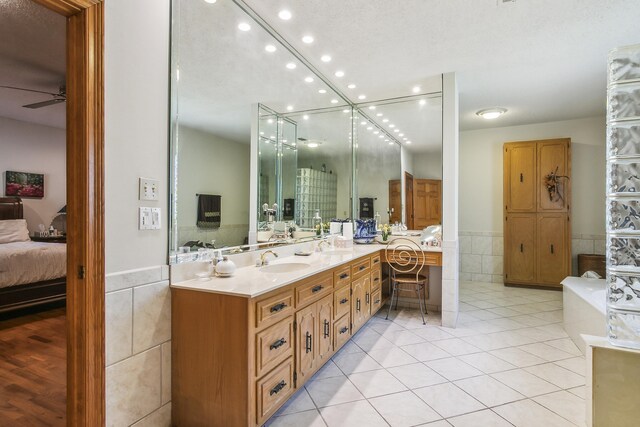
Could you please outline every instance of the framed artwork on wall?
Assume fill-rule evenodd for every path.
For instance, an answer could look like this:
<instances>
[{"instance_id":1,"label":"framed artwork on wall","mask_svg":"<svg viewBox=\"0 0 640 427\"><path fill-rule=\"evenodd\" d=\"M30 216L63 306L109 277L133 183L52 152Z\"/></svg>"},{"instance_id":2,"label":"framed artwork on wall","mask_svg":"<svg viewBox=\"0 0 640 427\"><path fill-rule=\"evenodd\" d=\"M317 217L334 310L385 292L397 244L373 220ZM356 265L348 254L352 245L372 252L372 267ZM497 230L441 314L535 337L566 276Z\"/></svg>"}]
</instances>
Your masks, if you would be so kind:
<instances>
[{"instance_id":1,"label":"framed artwork on wall","mask_svg":"<svg viewBox=\"0 0 640 427\"><path fill-rule=\"evenodd\" d=\"M44 174L30 173L26 172L6 171L5 174L5 196L17 196L25 198L44 198Z\"/></svg>"}]
</instances>

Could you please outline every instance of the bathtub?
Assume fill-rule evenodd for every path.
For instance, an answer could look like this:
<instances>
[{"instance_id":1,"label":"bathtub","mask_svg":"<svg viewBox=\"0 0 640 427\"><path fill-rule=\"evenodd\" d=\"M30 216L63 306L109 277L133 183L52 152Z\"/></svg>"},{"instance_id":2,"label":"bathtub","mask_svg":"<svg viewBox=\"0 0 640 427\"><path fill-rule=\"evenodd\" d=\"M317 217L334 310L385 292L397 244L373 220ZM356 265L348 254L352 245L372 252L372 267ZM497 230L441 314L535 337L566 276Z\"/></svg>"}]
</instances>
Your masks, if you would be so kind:
<instances>
[{"instance_id":1,"label":"bathtub","mask_svg":"<svg viewBox=\"0 0 640 427\"><path fill-rule=\"evenodd\" d=\"M585 350L585 344L580 335L585 334L596 336L607 336L606 321L606 287L604 279L590 279L575 277L567 277L561 282L564 288L563 297L563 307L564 327L568 335L584 354Z\"/></svg>"}]
</instances>

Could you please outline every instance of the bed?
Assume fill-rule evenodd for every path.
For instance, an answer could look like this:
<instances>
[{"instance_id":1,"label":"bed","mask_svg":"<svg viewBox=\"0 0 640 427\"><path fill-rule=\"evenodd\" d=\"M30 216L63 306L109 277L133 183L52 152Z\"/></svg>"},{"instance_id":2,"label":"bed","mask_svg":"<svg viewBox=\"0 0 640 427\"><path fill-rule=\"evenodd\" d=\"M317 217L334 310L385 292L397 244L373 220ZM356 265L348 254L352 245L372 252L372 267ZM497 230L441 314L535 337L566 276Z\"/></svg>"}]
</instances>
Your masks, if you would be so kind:
<instances>
[{"instance_id":1,"label":"bed","mask_svg":"<svg viewBox=\"0 0 640 427\"><path fill-rule=\"evenodd\" d=\"M66 297L66 243L50 243L36 242L24 238L20 238L15 241L0 243L0 313L51 303L64 301ZM23 219L23 206L20 198L0 197L0 224L3 220L6 229L7 224Z\"/></svg>"}]
</instances>

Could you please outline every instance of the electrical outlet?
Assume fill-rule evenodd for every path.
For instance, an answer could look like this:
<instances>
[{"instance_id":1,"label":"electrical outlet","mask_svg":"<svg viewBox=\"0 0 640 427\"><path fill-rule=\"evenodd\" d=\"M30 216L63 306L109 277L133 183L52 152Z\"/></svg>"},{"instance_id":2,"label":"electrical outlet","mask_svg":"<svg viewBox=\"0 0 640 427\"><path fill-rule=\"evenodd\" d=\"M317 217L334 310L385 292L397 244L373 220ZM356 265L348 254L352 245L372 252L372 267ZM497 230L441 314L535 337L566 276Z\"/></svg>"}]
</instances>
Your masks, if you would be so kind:
<instances>
[{"instance_id":1,"label":"electrical outlet","mask_svg":"<svg viewBox=\"0 0 640 427\"><path fill-rule=\"evenodd\" d=\"M145 178L139 177L139 200L150 201L157 201L159 198L159 181L154 179L149 178Z\"/></svg>"},{"instance_id":2,"label":"electrical outlet","mask_svg":"<svg viewBox=\"0 0 640 427\"><path fill-rule=\"evenodd\" d=\"M151 211L152 208L146 207L140 207L139 210L139 230L147 230L151 229L152 218Z\"/></svg>"},{"instance_id":3,"label":"electrical outlet","mask_svg":"<svg viewBox=\"0 0 640 427\"><path fill-rule=\"evenodd\" d=\"M154 230L162 228L161 227L161 209L159 208L150 208L151 210L151 224L150 229L154 229Z\"/></svg>"}]
</instances>

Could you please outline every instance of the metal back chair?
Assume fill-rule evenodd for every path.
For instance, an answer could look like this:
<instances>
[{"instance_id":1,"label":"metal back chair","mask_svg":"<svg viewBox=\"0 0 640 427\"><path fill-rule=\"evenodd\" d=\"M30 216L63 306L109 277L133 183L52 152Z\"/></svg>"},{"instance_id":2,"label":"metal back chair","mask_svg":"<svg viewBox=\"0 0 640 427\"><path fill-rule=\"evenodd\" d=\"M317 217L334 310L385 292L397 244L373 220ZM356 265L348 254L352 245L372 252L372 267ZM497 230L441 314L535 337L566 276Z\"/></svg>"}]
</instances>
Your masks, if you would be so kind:
<instances>
[{"instance_id":1,"label":"metal back chair","mask_svg":"<svg viewBox=\"0 0 640 427\"><path fill-rule=\"evenodd\" d=\"M425 268L426 260L418 243L408 238L400 238L392 240L388 243L385 249L385 257L391 269L390 282L392 289L391 299L386 318L387 320L395 298L396 307L397 309L398 295L398 290L411 290L415 291L419 301L423 324L426 324L424 317L426 310L426 300L423 305L423 297L428 286L428 276L421 274Z\"/></svg>"}]
</instances>

